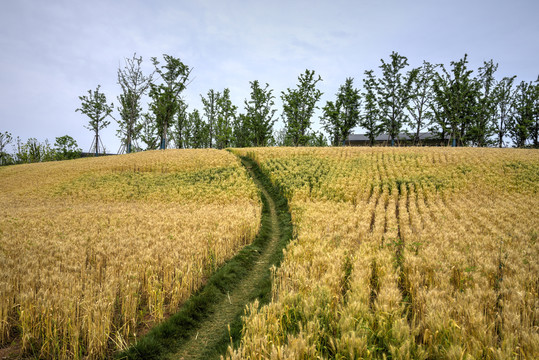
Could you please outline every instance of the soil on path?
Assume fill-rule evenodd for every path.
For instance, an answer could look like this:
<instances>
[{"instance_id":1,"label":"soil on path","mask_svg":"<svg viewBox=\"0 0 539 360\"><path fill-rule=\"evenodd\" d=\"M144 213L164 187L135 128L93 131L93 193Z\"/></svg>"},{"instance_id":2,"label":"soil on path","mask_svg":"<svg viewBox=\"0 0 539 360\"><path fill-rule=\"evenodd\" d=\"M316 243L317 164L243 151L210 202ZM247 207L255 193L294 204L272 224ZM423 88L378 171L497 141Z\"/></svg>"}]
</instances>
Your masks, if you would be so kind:
<instances>
[{"instance_id":1,"label":"soil on path","mask_svg":"<svg viewBox=\"0 0 539 360\"><path fill-rule=\"evenodd\" d=\"M267 274L268 270L272 265L272 256L277 252L282 251L279 242L281 235L280 223L275 203L268 191L257 177L250 162L242 160L243 164L250 173L255 183L258 187L269 208L270 224L270 235L268 243L252 269L228 295L224 300L215 305L213 314L202 322L194 335L187 340L176 353L167 355L167 359L201 359L218 358L219 354L215 354L215 349L222 339L229 336L228 325L244 313L245 306L250 302L257 290L257 286Z\"/></svg>"}]
</instances>

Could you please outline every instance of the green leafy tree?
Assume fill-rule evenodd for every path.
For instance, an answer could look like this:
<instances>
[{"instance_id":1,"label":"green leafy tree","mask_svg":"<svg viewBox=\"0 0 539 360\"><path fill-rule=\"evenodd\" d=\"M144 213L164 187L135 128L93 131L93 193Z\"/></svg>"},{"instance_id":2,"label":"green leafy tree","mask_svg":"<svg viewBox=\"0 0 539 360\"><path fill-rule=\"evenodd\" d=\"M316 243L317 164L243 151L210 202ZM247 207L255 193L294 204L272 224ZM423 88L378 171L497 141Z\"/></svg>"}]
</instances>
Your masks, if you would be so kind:
<instances>
[{"instance_id":1,"label":"green leafy tree","mask_svg":"<svg viewBox=\"0 0 539 360\"><path fill-rule=\"evenodd\" d=\"M56 159L56 152L54 148L52 148L47 138L44 142L45 143L41 144L41 152L42 150L41 161L43 162L48 161L52 161Z\"/></svg>"},{"instance_id":2,"label":"green leafy tree","mask_svg":"<svg viewBox=\"0 0 539 360\"><path fill-rule=\"evenodd\" d=\"M162 84L157 84L151 83L149 94L152 100L150 108L153 113L160 139L160 149L166 149L168 141L168 129L172 124L174 117L177 113L181 103L181 94L186 88L191 71L189 67L183 63L180 59L164 54L163 57L165 61L164 65L160 65L160 62L156 58L152 58L152 62L155 67L155 72L159 75L162 80Z\"/></svg>"},{"instance_id":3,"label":"green leafy tree","mask_svg":"<svg viewBox=\"0 0 539 360\"><path fill-rule=\"evenodd\" d=\"M18 163L34 163L47 161L51 161L55 159L55 153L49 144L48 140L45 140L44 143L40 143L36 138L29 138L25 144L17 137L17 151L16 155Z\"/></svg>"},{"instance_id":4,"label":"green leafy tree","mask_svg":"<svg viewBox=\"0 0 539 360\"><path fill-rule=\"evenodd\" d=\"M217 118L215 132L216 148L221 149L226 148L230 146L232 142L233 130L233 124L236 114L237 107L233 105L230 96L230 89L225 88L221 96L217 100Z\"/></svg>"},{"instance_id":5,"label":"green leafy tree","mask_svg":"<svg viewBox=\"0 0 539 360\"><path fill-rule=\"evenodd\" d=\"M128 91L126 94L122 94L118 97L120 104L118 110L120 113L120 120L116 120L120 129L117 130L117 136L121 139L122 145L121 149L125 149L125 153L131 153L133 150L133 143L136 144L143 126L140 120L142 109L140 106L135 104L136 98L132 92ZM119 151L123 153L123 150Z\"/></svg>"},{"instance_id":6,"label":"green leafy tree","mask_svg":"<svg viewBox=\"0 0 539 360\"><path fill-rule=\"evenodd\" d=\"M24 144L22 140L18 135L14 146L15 150L15 162L18 163L25 163L28 161L25 158Z\"/></svg>"},{"instance_id":7,"label":"green leafy tree","mask_svg":"<svg viewBox=\"0 0 539 360\"><path fill-rule=\"evenodd\" d=\"M361 97L360 91L353 87L354 78L347 78L344 85L341 86L337 95L337 103L339 103L341 111L340 114L341 121L340 122L340 140L343 141L350 135L352 130L359 124L360 117Z\"/></svg>"},{"instance_id":8,"label":"green leafy tree","mask_svg":"<svg viewBox=\"0 0 539 360\"><path fill-rule=\"evenodd\" d=\"M141 111L141 98L149 89L152 81L153 73L148 76L144 75L141 68L142 61L142 57L137 57L135 53L131 59L125 59L126 62L124 68L118 68L118 83L122 89L122 93L118 98L120 105L119 110L121 118L117 121L121 129L118 132L127 153L132 152L132 142L137 139L142 128L140 123Z\"/></svg>"},{"instance_id":9,"label":"green leafy tree","mask_svg":"<svg viewBox=\"0 0 539 360\"><path fill-rule=\"evenodd\" d=\"M365 71L365 77L363 80L363 89L364 109L363 114L360 118L359 125L366 130L366 135L368 136L370 145L374 146L375 138L382 132L381 115L377 94L378 82L372 70Z\"/></svg>"},{"instance_id":10,"label":"green leafy tree","mask_svg":"<svg viewBox=\"0 0 539 360\"><path fill-rule=\"evenodd\" d=\"M215 137L215 129L218 116L218 101L221 96L220 92L216 92L212 89L210 89L207 94L206 98L201 95L201 99L203 106L204 113L208 127L209 147L213 149L213 140Z\"/></svg>"},{"instance_id":11,"label":"green leafy tree","mask_svg":"<svg viewBox=\"0 0 539 360\"><path fill-rule=\"evenodd\" d=\"M338 146L342 144L341 137L340 127L341 123L341 118L340 103L332 101L327 101L325 106L322 109L321 123L324 129L329 134L332 146Z\"/></svg>"},{"instance_id":12,"label":"green leafy tree","mask_svg":"<svg viewBox=\"0 0 539 360\"><path fill-rule=\"evenodd\" d=\"M325 135L320 131L316 131L311 134L308 144L309 146L320 147L324 147L328 145L328 141Z\"/></svg>"},{"instance_id":13,"label":"green leafy tree","mask_svg":"<svg viewBox=\"0 0 539 360\"><path fill-rule=\"evenodd\" d=\"M190 144L192 148L204 148L209 146L210 142L209 129L209 124L205 123L197 109L189 114L189 120L192 125L192 135Z\"/></svg>"},{"instance_id":14,"label":"green leafy tree","mask_svg":"<svg viewBox=\"0 0 539 360\"><path fill-rule=\"evenodd\" d=\"M476 110L469 127L467 131L467 138L473 145L480 146L485 146L492 142L488 139L494 134L495 129L493 125L496 112L497 102L495 90L496 82L494 75L498 68L498 64L494 64L492 60L485 62L483 66L479 68L477 81L476 102Z\"/></svg>"},{"instance_id":15,"label":"green leafy tree","mask_svg":"<svg viewBox=\"0 0 539 360\"><path fill-rule=\"evenodd\" d=\"M420 133L430 126L433 120L434 116L432 109L432 104L434 96L432 89L432 85L433 79L436 73L437 66L425 61L419 69L415 70L417 74L413 77L410 100L407 107L410 115L408 123L409 127L413 130L411 136L415 145L420 144Z\"/></svg>"},{"instance_id":16,"label":"green leafy tree","mask_svg":"<svg viewBox=\"0 0 539 360\"><path fill-rule=\"evenodd\" d=\"M406 110L412 94L412 86L418 71L415 69L406 74L401 71L408 66L407 58L393 51L390 57L390 61L386 62L381 58L382 65L380 67L382 71L382 77L379 79L379 83L377 88L379 97L379 104L381 112L383 129L387 132L391 141L391 146L397 140L403 126L407 121L407 117Z\"/></svg>"},{"instance_id":17,"label":"green leafy tree","mask_svg":"<svg viewBox=\"0 0 539 360\"><path fill-rule=\"evenodd\" d=\"M328 101L323 108L323 113L321 120L324 128L330 135L333 145L337 146L342 145L351 132L353 128L359 124L360 116L361 96L359 90L353 87L353 78L347 78L344 84L340 86L339 91L336 95L336 102Z\"/></svg>"},{"instance_id":18,"label":"green leafy tree","mask_svg":"<svg viewBox=\"0 0 539 360\"><path fill-rule=\"evenodd\" d=\"M447 71L443 65L441 66L442 74L437 73L433 82L435 118L436 124L441 128L442 138L446 139L444 134L449 133L452 140L453 146L465 144L467 142L466 133L476 115L478 92L478 83L472 76L473 71L467 69L467 54L463 58L456 62L453 61L450 63L452 67L451 71Z\"/></svg>"},{"instance_id":19,"label":"green leafy tree","mask_svg":"<svg viewBox=\"0 0 539 360\"><path fill-rule=\"evenodd\" d=\"M157 129L157 125L155 120L150 113L145 113L142 117L142 128L140 134L140 138L142 142L146 146L145 150L156 150L159 146L159 135Z\"/></svg>"},{"instance_id":20,"label":"green leafy tree","mask_svg":"<svg viewBox=\"0 0 539 360\"><path fill-rule=\"evenodd\" d=\"M80 158L82 150L78 146L76 141L70 135L65 135L60 137L56 137L54 147L55 158L58 160L62 160Z\"/></svg>"},{"instance_id":21,"label":"green leafy tree","mask_svg":"<svg viewBox=\"0 0 539 360\"><path fill-rule=\"evenodd\" d=\"M24 148L27 154L26 158L29 163L32 163L41 162L44 155L44 151L43 147L36 138L29 138L24 146Z\"/></svg>"},{"instance_id":22,"label":"green leafy tree","mask_svg":"<svg viewBox=\"0 0 539 360\"><path fill-rule=\"evenodd\" d=\"M252 141L251 134L249 127L249 119L246 114L240 114L236 116L233 122L233 146L241 148L244 147L248 147L252 145Z\"/></svg>"},{"instance_id":23,"label":"green leafy tree","mask_svg":"<svg viewBox=\"0 0 539 360\"><path fill-rule=\"evenodd\" d=\"M88 90L88 96L79 96L81 103L81 107L75 110L84 114L90 118L87 128L95 134L93 142L93 146L95 147L95 156L98 156L99 152L99 147L100 141L99 132L111 123L107 119L111 114L113 110L113 103L107 105L107 100L105 94L99 91L101 85L98 85L95 91Z\"/></svg>"},{"instance_id":24,"label":"green leafy tree","mask_svg":"<svg viewBox=\"0 0 539 360\"><path fill-rule=\"evenodd\" d=\"M246 112L243 122L243 130L247 130L250 134L244 134L242 139L249 139L252 146L268 146L272 140L273 126L276 120L274 118L276 110L274 107L274 97L272 94L273 90L269 88L267 82L264 88L261 87L258 80L250 81L251 91L249 100L246 99L244 108Z\"/></svg>"},{"instance_id":25,"label":"green leafy tree","mask_svg":"<svg viewBox=\"0 0 539 360\"><path fill-rule=\"evenodd\" d=\"M191 135L191 125L189 119L189 113L187 112L188 104L182 100L178 107L178 112L175 118L173 125L174 125L172 135L175 144L177 149L187 148L189 143L189 139Z\"/></svg>"},{"instance_id":26,"label":"green leafy tree","mask_svg":"<svg viewBox=\"0 0 539 360\"><path fill-rule=\"evenodd\" d=\"M531 138L533 142L533 146L536 148L539 148L539 75L535 85L533 88L533 119L530 131Z\"/></svg>"},{"instance_id":27,"label":"green leafy tree","mask_svg":"<svg viewBox=\"0 0 539 360\"><path fill-rule=\"evenodd\" d=\"M513 100L513 111L508 130L511 137L517 147L525 147L527 141L531 136L530 130L534 123L534 96L535 88L531 82L529 83L523 81L516 87L516 91Z\"/></svg>"},{"instance_id":28,"label":"green leafy tree","mask_svg":"<svg viewBox=\"0 0 539 360\"><path fill-rule=\"evenodd\" d=\"M11 133L7 132L1 133L0 134L0 166L11 162L11 159L8 159L9 155L5 150L5 147L13 141L13 139Z\"/></svg>"},{"instance_id":29,"label":"green leafy tree","mask_svg":"<svg viewBox=\"0 0 539 360\"><path fill-rule=\"evenodd\" d=\"M493 123L497 139L497 145L501 148L504 144L504 137L507 136L507 128L511 115L514 92L513 83L516 77L504 77L501 81L497 83L494 90L495 102L495 109L496 111Z\"/></svg>"},{"instance_id":30,"label":"green leafy tree","mask_svg":"<svg viewBox=\"0 0 539 360\"><path fill-rule=\"evenodd\" d=\"M318 107L316 105L322 94L322 92L316 88L317 83L323 79L321 77L315 78L315 71L306 69L304 74L301 74L298 78L299 82L296 89L292 89L288 88L286 92L282 92L281 98L283 103L283 119L288 137L294 146L303 146L308 145L310 134L309 132L312 124L311 119L314 112Z\"/></svg>"}]
</instances>

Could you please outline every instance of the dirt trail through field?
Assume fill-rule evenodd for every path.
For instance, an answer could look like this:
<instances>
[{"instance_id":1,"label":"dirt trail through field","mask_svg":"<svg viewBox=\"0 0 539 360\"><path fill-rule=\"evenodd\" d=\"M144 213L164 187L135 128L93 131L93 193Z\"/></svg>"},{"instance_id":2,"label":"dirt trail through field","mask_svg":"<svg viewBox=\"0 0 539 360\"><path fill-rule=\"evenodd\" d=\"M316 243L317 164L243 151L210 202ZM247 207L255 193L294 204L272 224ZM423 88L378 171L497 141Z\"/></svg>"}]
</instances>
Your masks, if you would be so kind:
<instances>
[{"instance_id":1,"label":"dirt trail through field","mask_svg":"<svg viewBox=\"0 0 539 360\"><path fill-rule=\"evenodd\" d=\"M238 315L243 313L245 308L261 280L271 265L271 257L276 251L280 251L279 242L281 231L275 203L268 191L259 180L248 162L242 161L247 170L250 172L251 176L265 198L269 207L269 213L271 220L270 238L266 247L253 268L250 272L223 301L215 305L215 310L214 314L204 321L201 324L195 335L185 342L177 352L168 356L167 359L208 359L210 355L214 352L216 345L224 336L228 336L228 326Z\"/></svg>"}]
</instances>

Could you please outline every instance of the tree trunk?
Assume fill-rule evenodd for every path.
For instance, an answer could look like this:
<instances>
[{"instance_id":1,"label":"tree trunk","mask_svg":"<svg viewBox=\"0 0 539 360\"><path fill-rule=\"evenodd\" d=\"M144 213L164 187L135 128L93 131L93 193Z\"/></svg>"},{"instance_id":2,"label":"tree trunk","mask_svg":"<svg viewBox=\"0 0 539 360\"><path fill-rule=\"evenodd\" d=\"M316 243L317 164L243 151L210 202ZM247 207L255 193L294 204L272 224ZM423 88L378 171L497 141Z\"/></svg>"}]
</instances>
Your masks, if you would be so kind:
<instances>
[{"instance_id":1,"label":"tree trunk","mask_svg":"<svg viewBox=\"0 0 539 360\"><path fill-rule=\"evenodd\" d=\"M96 128L95 143L95 155L97 158L98 154L98 150L99 138L98 131Z\"/></svg>"},{"instance_id":2,"label":"tree trunk","mask_svg":"<svg viewBox=\"0 0 539 360\"><path fill-rule=\"evenodd\" d=\"M539 147L539 119L535 121L534 133L535 132L533 140L534 144L534 147L537 148Z\"/></svg>"},{"instance_id":3,"label":"tree trunk","mask_svg":"<svg viewBox=\"0 0 539 360\"><path fill-rule=\"evenodd\" d=\"M131 132L129 128L127 136L126 153L131 153Z\"/></svg>"},{"instance_id":4,"label":"tree trunk","mask_svg":"<svg viewBox=\"0 0 539 360\"><path fill-rule=\"evenodd\" d=\"M161 143L160 148L161 150L165 150L166 148L166 144L167 130L167 126L165 123L163 130L163 132L161 138Z\"/></svg>"}]
</instances>

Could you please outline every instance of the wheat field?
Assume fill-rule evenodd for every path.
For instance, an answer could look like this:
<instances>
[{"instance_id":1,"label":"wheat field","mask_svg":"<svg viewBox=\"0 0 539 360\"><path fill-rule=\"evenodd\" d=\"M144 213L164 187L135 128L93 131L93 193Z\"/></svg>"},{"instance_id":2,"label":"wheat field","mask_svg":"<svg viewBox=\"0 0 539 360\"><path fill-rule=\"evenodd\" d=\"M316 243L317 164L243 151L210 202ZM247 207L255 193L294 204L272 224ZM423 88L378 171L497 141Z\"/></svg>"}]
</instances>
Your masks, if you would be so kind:
<instances>
[{"instance_id":1,"label":"wheat field","mask_svg":"<svg viewBox=\"0 0 539 360\"><path fill-rule=\"evenodd\" d=\"M264 307L254 303L245 311L243 336L238 349L229 348L227 357L234 359L313 359L317 358L358 359L390 358L395 359L537 359L539 353L539 151L518 149L386 148L348 148L290 148L236 149L238 153L252 156L288 199L295 230L294 240L287 247L282 265L275 271L272 301Z\"/></svg>"},{"instance_id":2,"label":"wheat field","mask_svg":"<svg viewBox=\"0 0 539 360\"><path fill-rule=\"evenodd\" d=\"M110 356L111 352L125 347L147 325L156 323L175 310L196 290L215 269L253 239L258 231L261 214L261 205L256 188L236 157L225 151L209 150L166 150L118 156L12 166L0 168L0 345L19 344L20 352L46 358L102 358Z\"/></svg>"}]
</instances>

